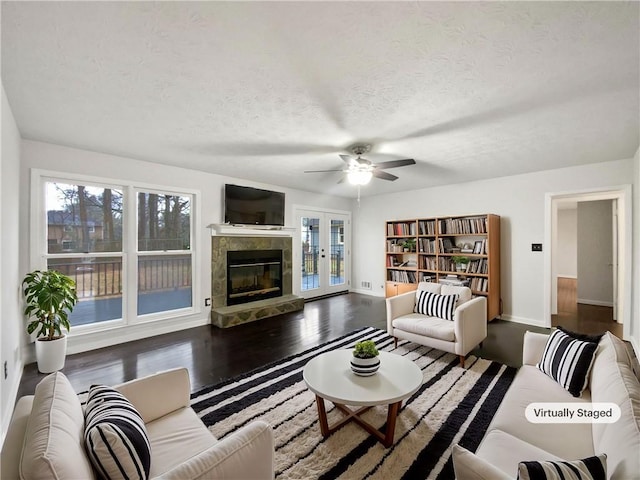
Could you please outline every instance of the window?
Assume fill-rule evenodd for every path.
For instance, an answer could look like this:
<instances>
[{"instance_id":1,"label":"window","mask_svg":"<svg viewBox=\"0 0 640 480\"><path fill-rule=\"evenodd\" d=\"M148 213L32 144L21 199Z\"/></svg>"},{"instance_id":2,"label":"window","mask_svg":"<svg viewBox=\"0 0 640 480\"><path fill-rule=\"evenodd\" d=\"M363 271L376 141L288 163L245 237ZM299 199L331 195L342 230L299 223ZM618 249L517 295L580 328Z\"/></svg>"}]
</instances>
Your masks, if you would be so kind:
<instances>
[{"instance_id":1,"label":"window","mask_svg":"<svg viewBox=\"0 0 640 480\"><path fill-rule=\"evenodd\" d=\"M123 193L122 189L50 181L46 182L47 254L47 268L57 270L75 280L79 301L70 316L70 322L72 326L91 324L122 318L123 293L122 288L122 207ZM106 233L99 237L95 235L96 229Z\"/></svg>"},{"instance_id":2,"label":"window","mask_svg":"<svg viewBox=\"0 0 640 480\"><path fill-rule=\"evenodd\" d=\"M191 196L152 193L139 191L137 197L138 291L137 314L142 315L164 311L192 307L191 214Z\"/></svg>"},{"instance_id":3,"label":"window","mask_svg":"<svg viewBox=\"0 0 640 480\"><path fill-rule=\"evenodd\" d=\"M183 311L193 312L193 286L192 216L193 194L137 189L130 185L101 185L94 183L40 177L44 183L46 220L46 243L41 246L45 250L46 268L57 270L75 279L79 301L70 316L71 326L98 327L106 322L134 323L142 317L148 320L165 317L167 312Z\"/></svg>"}]
</instances>

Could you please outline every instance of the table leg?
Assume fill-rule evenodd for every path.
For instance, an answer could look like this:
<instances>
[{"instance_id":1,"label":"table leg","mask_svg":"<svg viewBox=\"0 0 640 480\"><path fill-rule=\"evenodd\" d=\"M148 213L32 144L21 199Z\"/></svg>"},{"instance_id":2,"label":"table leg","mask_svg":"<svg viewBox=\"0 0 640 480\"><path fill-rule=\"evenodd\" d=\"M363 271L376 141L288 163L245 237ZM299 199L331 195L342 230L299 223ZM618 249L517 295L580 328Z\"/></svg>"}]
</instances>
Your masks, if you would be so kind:
<instances>
[{"instance_id":1,"label":"table leg","mask_svg":"<svg viewBox=\"0 0 640 480\"><path fill-rule=\"evenodd\" d=\"M326 411L323 397L316 395L316 403L318 414L321 432L322 436L326 437L330 434L329 429Z\"/></svg>"},{"instance_id":2,"label":"table leg","mask_svg":"<svg viewBox=\"0 0 640 480\"><path fill-rule=\"evenodd\" d=\"M384 446L388 448L393 444L394 438L395 429L396 421L398 414L402 401L391 404L389 404L388 409L387 421L384 440L382 442Z\"/></svg>"}]
</instances>

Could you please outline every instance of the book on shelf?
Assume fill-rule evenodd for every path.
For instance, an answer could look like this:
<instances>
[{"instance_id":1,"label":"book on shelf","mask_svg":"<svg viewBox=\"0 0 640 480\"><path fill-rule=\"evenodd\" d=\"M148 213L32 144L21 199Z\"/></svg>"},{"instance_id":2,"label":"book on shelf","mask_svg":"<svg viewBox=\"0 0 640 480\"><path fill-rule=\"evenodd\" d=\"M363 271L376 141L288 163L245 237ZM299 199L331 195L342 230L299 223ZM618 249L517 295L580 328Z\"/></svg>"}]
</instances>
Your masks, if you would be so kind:
<instances>
[{"instance_id":1,"label":"book on shelf","mask_svg":"<svg viewBox=\"0 0 640 480\"><path fill-rule=\"evenodd\" d=\"M485 239L481 240L475 241L473 251L472 253L477 254L486 254L487 252L487 239Z\"/></svg>"},{"instance_id":2,"label":"book on shelf","mask_svg":"<svg viewBox=\"0 0 640 480\"><path fill-rule=\"evenodd\" d=\"M419 221L419 234L422 235L435 235L436 228L436 224L435 220L423 220Z\"/></svg>"},{"instance_id":3,"label":"book on shelf","mask_svg":"<svg viewBox=\"0 0 640 480\"><path fill-rule=\"evenodd\" d=\"M469 287L470 285L470 280L468 279L461 279L441 278L438 282L445 285L458 286L465 286Z\"/></svg>"},{"instance_id":4,"label":"book on shelf","mask_svg":"<svg viewBox=\"0 0 640 480\"><path fill-rule=\"evenodd\" d=\"M474 217L472 218L451 218L439 220L439 230L440 234L470 235L487 233L487 217Z\"/></svg>"},{"instance_id":5,"label":"book on shelf","mask_svg":"<svg viewBox=\"0 0 640 480\"><path fill-rule=\"evenodd\" d=\"M416 272L399 270L390 270L388 280L401 283L416 283Z\"/></svg>"},{"instance_id":6,"label":"book on shelf","mask_svg":"<svg viewBox=\"0 0 640 480\"><path fill-rule=\"evenodd\" d=\"M400 222L396 223L387 223L387 236L415 236L416 232L416 226L415 222Z\"/></svg>"},{"instance_id":7,"label":"book on shelf","mask_svg":"<svg viewBox=\"0 0 640 480\"><path fill-rule=\"evenodd\" d=\"M422 272L420 274L420 281L425 282L436 282L436 276L435 274L431 274Z\"/></svg>"}]
</instances>

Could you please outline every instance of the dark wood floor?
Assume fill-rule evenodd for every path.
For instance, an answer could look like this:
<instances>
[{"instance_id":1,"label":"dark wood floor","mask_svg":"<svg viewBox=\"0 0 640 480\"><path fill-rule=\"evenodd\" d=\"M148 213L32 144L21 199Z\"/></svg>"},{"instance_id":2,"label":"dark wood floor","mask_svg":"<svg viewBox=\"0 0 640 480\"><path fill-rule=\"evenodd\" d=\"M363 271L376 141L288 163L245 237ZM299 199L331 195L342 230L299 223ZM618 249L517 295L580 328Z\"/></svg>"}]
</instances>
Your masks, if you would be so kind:
<instances>
[{"instance_id":1,"label":"dark wood floor","mask_svg":"<svg viewBox=\"0 0 640 480\"><path fill-rule=\"evenodd\" d=\"M344 295L307 302L303 311L284 315L225 329L221 329L208 325L83 353L68 356L63 370L77 392L86 390L92 384L99 383L112 385L162 370L183 366L189 369L193 391L305 350L320 343L328 341L364 326L386 329L385 303L383 298L352 293ZM474 350L474 354L517 367L521 364L523 334L526 330L547 331L539 328L498 320L489 323L489 332L482 349ZM18 395L33 394L35 386L45 375L38 373L35 363L25 367Z\"/></svg>"},{"instance_id":2,"label":"dark wood floor","mask_svg":"<svg viewBox=\"0 0 640 480\"><path fill-rule=\"evenodd\" d=\"M573 331L590 334L599 334L608 331L622 339L623 335L623 326L613 319L613 308L611 307L582 304L577 303L577 280L574 278L568 278L558 277L558 294L557 299L558 311L558 315L552 315L552 326L561 326Z\"/></svg>"}]
</instances>

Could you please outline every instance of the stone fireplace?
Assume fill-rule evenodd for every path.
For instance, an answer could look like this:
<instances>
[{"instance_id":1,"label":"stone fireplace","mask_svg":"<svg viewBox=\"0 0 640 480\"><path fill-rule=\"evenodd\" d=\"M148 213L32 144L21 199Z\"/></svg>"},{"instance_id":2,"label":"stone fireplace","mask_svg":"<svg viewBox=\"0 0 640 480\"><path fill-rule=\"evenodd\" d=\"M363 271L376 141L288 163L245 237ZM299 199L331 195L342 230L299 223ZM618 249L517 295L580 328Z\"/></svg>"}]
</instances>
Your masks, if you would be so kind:
<instances>
[{"instance_id":1,"label":"stone fireplace","mask_svg":"<svg viewBox=\"0 0 640 480\"><path fill-rule=\"evenodd\" d=\"M274 236L212 235L212 262L211 266L212 284L212 303L211 318L214 325L223 328L303 309L305 300L292 294L293 269L292 260L292 238L288 236Z\"/></svg>"}]
</instances>

